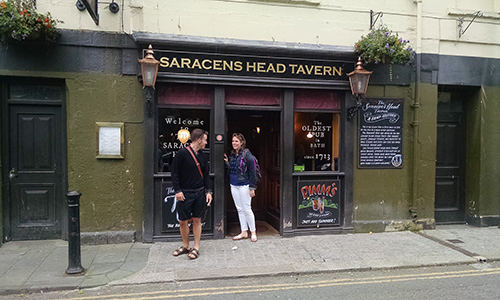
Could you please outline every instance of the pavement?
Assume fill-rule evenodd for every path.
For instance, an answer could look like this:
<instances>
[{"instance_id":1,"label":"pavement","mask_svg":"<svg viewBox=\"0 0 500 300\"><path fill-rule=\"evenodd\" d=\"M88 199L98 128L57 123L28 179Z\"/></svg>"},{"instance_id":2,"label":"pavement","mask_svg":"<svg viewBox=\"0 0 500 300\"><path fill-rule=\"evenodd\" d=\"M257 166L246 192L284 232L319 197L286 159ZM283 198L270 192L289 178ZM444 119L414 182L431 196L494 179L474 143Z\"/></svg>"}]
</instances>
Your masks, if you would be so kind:
<instances>
[{"instance_id":1,"label":"pavement","mask_svg":"<svg viewBox=\"0 0 500 300\"><path fill-rule=\"evenodd\" d=\"M0 295L58 290L81 289L109 285L122 285L220 279L242 277L302 274L399 268L409 268L429 266L467 264L500 260L500 227L470 227L466 225L445 225L434 230L394 232L299 236L283 238L276 234L259 236L258 242L254 243L249 240L233 241L230 237L220 240L202 240L199 259L191 260L185 255L173 257L172 252L180 246L181 242L133 243L97 245L81 245L81 260L86 272L82 275L68 275L64 272L68 267L68 242L61 240L7 242L0 247Z\"/></svg>"}]
</instances>

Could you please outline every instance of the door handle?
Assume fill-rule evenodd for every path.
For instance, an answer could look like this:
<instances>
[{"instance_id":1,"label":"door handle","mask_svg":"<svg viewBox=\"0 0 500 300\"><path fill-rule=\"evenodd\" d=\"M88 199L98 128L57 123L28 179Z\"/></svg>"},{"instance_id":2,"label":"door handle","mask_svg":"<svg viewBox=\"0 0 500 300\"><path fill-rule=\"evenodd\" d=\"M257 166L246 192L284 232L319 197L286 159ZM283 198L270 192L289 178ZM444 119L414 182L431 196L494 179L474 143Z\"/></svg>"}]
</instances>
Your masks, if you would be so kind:
<instances>
[{"instance_id":1,"label":"door handle","mask_svg":"<svg viewBox=\"0 0 500 300\"><path fill-rule=\"evenodd\" d=\"M12 179L18 176L16 171L15 168L12 168L9 172L9 178Z\"/></svg>"}]
</instances>

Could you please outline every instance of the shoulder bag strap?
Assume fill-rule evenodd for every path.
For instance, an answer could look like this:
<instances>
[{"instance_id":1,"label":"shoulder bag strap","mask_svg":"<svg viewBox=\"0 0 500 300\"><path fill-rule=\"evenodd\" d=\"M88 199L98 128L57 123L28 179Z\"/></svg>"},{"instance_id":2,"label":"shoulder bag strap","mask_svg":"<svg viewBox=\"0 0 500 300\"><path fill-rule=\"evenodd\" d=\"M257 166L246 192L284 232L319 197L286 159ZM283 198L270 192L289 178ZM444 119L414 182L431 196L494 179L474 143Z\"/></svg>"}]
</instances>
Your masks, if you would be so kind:
<instances>
[{"instance_id":1,"label":"shoulder bag strap","mask_svg":"<svg viewBox=\"0 0 500 300\"><path fill-rule=\"evenodd\" d=\"M186 147L189 152L193 158L195 162L200 174L202 178L204 178L203 173L202 173L200 165L194 154L192 148L191 150L191 146L187 146L189 147Z\"/></svg>"}]
</instances>

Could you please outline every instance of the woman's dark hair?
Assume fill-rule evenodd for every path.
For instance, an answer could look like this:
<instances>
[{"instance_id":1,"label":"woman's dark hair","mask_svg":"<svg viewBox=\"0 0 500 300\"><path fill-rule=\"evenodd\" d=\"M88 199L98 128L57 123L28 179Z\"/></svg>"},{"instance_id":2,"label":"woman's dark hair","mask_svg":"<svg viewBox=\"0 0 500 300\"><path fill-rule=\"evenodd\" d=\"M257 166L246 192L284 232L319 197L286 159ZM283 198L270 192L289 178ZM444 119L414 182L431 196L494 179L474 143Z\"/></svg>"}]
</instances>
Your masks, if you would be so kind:
<instances>
[{"instance_id":1,"label":"woman's dark hair","mask_svg":"<svg viewBox=\"0 0 500 300\"><path fill-rule=\"evenodd\" d=\"M233 133L232 138L236 137L240 141L242 145L241 146L241 150L244 150L246 147L246 140L244 136L242 135L244 134L238 133ZM234 149L232 149L231 153L235 153Z\"/></svg>"}]
</instances>

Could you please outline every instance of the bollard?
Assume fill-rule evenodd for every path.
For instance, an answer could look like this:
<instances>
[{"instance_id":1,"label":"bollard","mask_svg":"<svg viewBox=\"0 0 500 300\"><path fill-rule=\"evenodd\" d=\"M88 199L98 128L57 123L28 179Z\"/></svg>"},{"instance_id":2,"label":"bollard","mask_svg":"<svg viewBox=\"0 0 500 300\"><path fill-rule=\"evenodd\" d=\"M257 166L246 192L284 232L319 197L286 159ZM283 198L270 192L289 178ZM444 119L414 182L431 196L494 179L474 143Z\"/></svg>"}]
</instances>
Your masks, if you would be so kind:
<instances>
[{"instance_id":1,"label":"bollard","mask_svg":"<svg viewBox=\"0 0 500 300\"><path fill-rule=\"evenodd\" d=\"M80 235L80 230L79 207L79 200L82 194L76 191L71 191L66 194L67 198L68 208L68 252L69 262L66 274L74 275L76 274L80 275L84 273L85 269L81 265L81 258Z\"/></svg>"}]
</instances>

